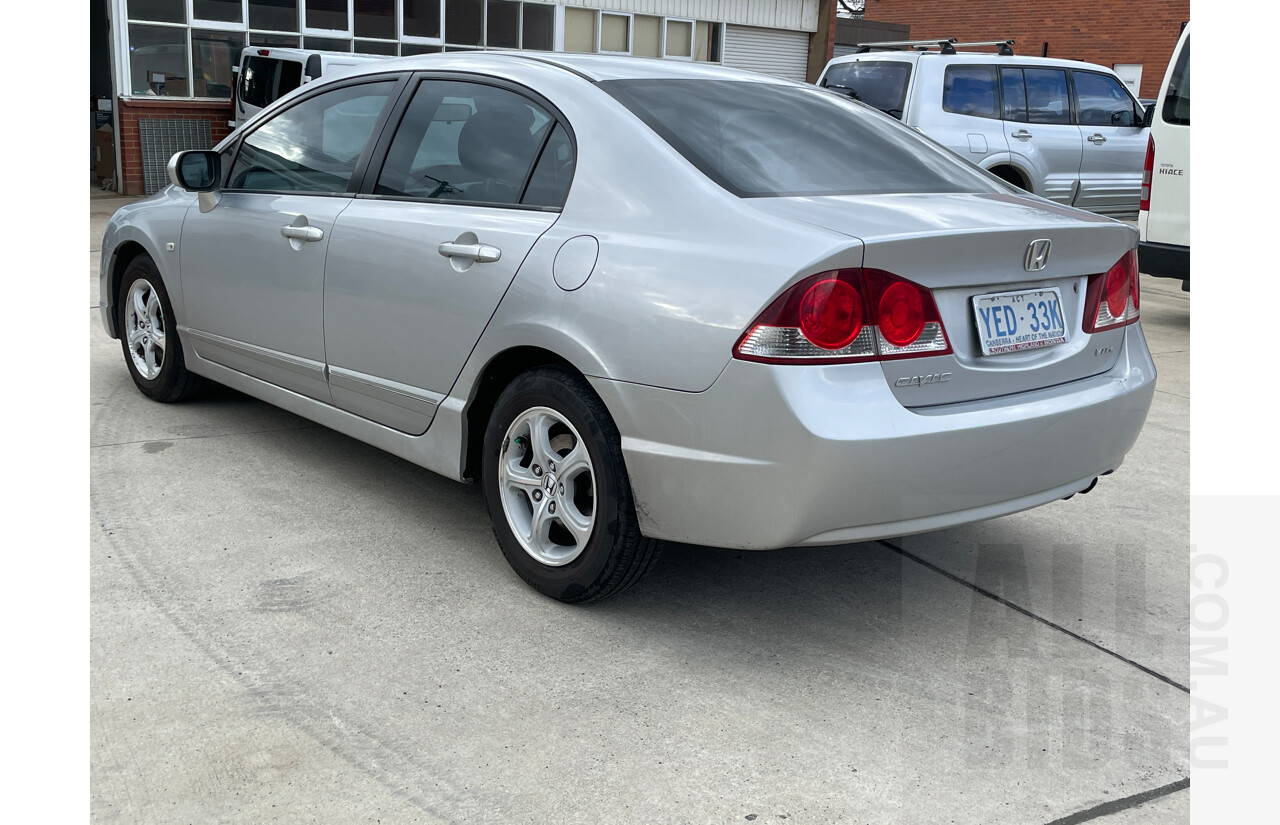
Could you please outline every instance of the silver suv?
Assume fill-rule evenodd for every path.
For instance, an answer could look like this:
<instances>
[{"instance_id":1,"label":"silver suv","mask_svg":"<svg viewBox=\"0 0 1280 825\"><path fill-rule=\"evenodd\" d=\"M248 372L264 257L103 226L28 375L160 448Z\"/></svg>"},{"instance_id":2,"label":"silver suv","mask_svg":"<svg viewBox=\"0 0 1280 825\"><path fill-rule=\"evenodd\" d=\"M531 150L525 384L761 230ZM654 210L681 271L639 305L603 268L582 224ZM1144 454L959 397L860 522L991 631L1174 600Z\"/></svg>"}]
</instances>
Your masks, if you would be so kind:
<instances>
[{"instance_id":1,"label":"silver suv","mask_svg":"<svg viewBox=\"0 0 1280 825\"><path fill-rule=\"evenodd\" d=\"M817 84L854 98L902 120L973 163L1022 188L1054 201L1118 218L1137 218L1147 137L1142 107L1111 69L1079 61L1012 55L1011 41L962 45L951 41L912 41L870 46L880 50L837 57L827 64ZM999 53L956 52L956 47L1000 45Z\"/></svg>"}]
</instances>

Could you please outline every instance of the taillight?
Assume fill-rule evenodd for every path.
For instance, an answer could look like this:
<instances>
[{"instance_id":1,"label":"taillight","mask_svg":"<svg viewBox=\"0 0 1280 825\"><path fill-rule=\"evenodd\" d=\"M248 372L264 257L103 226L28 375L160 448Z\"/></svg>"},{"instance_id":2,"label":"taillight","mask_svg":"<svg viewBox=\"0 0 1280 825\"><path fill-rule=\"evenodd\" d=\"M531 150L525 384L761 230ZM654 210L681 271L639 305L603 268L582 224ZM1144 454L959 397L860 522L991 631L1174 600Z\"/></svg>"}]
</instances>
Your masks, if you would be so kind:
<instances>
[{"instance_id":1,"label":"taillight","mask_svg":"<svg viewBox=\"0 0 1280 825\"><path fill-rule=\"evenodd\" d=\"M776 299L749 327L734 347L735 358L768 363L844 363L947 354L952 352L930 290L886 272L868 269L846 269L820 273L795 284Z\"/></svg>"},{"instance_id":2,"label":"taillight","mask_svg":"<svg viewBox=\"0 0 1280 825\"><path fill-rule=\"evenodd\" d=\"M1093 333L1133 323L1139 319L1139 295L1137 254L1135 250L1129 250L1108 272L1089 276L1085 299L1084 328L1085 333Z\"/></svg>"},{"instance_id":3,"label":"taillight","mask_svg":"<svg viewBox=\"0 0 1280 825\"><path fill-rule=\"evenodd\" d=\"M1151 186L1154 168L1154 159L1155 153L1153 136L1149 135L1144 164L1140 200L1140 211L1150 211L1150 204Z\"/></svg>"}]
</instances>

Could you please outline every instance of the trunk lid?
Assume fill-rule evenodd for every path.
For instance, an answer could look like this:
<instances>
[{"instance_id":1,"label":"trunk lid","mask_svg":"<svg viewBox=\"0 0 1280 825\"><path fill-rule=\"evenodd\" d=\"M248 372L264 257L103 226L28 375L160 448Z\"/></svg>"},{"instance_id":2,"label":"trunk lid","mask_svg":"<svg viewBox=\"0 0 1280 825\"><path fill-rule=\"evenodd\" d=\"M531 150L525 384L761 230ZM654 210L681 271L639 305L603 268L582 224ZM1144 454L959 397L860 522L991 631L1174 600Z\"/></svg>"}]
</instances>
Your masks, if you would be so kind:
<instances>
[{"instance_id":1,"label":"trunk lid","mask_svg":"<svg viewBox=\"0 0 1280 825\"><path fill-rule=\"evenodd\" d=\"M887 383L904 406L919 407L984 399L1056 385L1106 372L1117 360L1124 334L1123 328L1090 335L1082 331L1087 276L1108 271L1137 242L1136 228L1116 221L1027 196L1008 194L895 194L879 195L752 199L753 206L775 216L817 226L864 241L864 267L887 271L931 289L954 354L881 361ZM1057 290L1067 341L1056 345L996 355L983 355L973 297L1000 293L1049 289ZM1024 265L1030 244L1050 240L1048 260L1042 271L1028 272Z\"/></svg>"}]
</instances>

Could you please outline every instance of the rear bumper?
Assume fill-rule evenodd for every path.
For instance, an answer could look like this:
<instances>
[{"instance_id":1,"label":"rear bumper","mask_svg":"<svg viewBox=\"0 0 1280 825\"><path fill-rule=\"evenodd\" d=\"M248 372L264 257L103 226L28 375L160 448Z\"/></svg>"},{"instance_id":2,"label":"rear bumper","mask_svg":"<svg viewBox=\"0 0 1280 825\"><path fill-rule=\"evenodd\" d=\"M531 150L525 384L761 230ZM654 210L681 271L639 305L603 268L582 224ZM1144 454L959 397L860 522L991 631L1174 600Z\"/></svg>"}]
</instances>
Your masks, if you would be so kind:
<instances>
[{"instance_id":1,"label":"rear bumper","mask_svg":"<svg viewBox=\"0 0 1280 825\"><path fill-rule=\"evenodd\" d=\"M712 387L701 393L685 393L601 379L590 379L617 421L642 530L647 536L697 544L748 549L846 543L941 529L1012 513L1053 501L1087 486L1094 477L1118 467L1144 424L1154 391L1155 369L1138 324L1126 328L1125 344L1114 367L1107 373L1055 387L990 400L911 410L894 398L879 363L830 366L777 366L732 360Z\"/></svg>"},{"instance_id":2,"label":"rear bumper","mask_svg":"<svg viewBox=\"0 0 1280 825\"><path fill-rule=\"evenodd\" d=\"M1173 278L1189 281L1190 269L1189 246L1145 242L1141 242L1138 249L1139 259L1139 271L1153 276Z\"/></svg>"}]
</instances>

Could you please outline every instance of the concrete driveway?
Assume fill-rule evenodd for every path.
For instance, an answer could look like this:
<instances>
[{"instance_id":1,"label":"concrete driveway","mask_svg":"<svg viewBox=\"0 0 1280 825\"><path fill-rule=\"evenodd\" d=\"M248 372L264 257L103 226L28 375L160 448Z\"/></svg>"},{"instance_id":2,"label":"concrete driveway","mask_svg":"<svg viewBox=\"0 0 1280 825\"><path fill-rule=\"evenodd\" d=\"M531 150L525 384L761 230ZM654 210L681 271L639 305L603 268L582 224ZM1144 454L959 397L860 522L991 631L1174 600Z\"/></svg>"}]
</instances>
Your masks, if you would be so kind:
<instances>
[{"instance_id":1,"label":"concrete driveway","mask_svg":"<svg viewBox=\"0 0 1280 825\"><path fill-rule=\"evenodd\" d=\"M675 546L640 587L602 604L570 608L537 595L511 572L493 540L480 493L238 393L222 388L190 403L159 406L134 390L119 350L91 308L91 809L94 822L761 823L1172 823L1189 821L1188 682L1189 301L1175 283L1143 278L1143 324L1161 374L1150 420L1126 464L1087 495L972 527L883 542L758 554ZM107 216L128 198L91 200L89 306L97 305L98 247Z\"/></svg>"}]
</instances>

